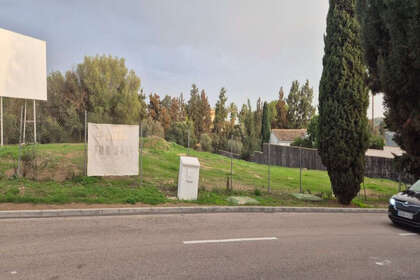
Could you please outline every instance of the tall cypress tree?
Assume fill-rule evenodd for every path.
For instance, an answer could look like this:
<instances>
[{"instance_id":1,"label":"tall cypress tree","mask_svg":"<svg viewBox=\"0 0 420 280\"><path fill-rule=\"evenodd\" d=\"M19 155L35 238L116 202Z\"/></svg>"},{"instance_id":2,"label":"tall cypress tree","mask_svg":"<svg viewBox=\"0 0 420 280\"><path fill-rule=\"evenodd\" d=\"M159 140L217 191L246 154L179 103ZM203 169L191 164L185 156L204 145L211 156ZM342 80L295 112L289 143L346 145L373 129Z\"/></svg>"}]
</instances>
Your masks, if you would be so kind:
<instances>
[{"instance_id":1,"label":"tall cypress tree","mask_svg":"<svg viewBox=\"0 0 420 280\"><path fill-rule=\"evenodd\" d=\"M261 141L263 146L264 143L268 143L270 139L271 120L270 114L269 116L269 110L267 102L264 102L263 108L262 119L261 133L262 141Z\"/></svg>"},{"instance_id":2,"label":"tall cypress tree","mask_svg":"<svg viewBox=\"0 0 420 280\"><path fill-rule=\"evenodd\" d=\"M330 0L330 6L327 18L327 33L325 39L325 54L323 60L323 71L319 91L319 140L320 144L319 151L323 163L327 168L334 194L341 204L349 204L359 191L364 174L365 155L368 145L368 122L367 118L368 94L366 83L366 72L363 63L360 26L356 18L355 12L356 0Z\"/></svg>"}]
</instances>

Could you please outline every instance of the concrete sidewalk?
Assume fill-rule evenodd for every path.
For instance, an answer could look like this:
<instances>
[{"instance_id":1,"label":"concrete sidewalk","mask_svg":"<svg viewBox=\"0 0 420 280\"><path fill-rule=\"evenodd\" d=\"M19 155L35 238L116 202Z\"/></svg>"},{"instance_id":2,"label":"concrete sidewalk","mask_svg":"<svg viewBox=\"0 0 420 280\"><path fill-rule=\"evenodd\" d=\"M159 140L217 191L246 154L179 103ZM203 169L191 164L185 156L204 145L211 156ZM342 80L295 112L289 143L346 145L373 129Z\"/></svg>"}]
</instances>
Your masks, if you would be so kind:
<instances>
[{"instance_id":1,"label":"concrete sidewalk","mask_svg":"<svg viewBox=\"0 0 420 280\"><path fill-rule=\"evenodd\" d=\"M0 219L23 218L40 218L63 217L96 216L107 216L130 215L184 214L220 213L279 213L284 212L307 213L386 213L388 209L380 208L339 208L317 207L272 207L250 206L205 206L201 207L152 207L130 208L108 208L86 209L65 209L43 210L22 210L0 211Z\"/></svg>"}]
</instances>

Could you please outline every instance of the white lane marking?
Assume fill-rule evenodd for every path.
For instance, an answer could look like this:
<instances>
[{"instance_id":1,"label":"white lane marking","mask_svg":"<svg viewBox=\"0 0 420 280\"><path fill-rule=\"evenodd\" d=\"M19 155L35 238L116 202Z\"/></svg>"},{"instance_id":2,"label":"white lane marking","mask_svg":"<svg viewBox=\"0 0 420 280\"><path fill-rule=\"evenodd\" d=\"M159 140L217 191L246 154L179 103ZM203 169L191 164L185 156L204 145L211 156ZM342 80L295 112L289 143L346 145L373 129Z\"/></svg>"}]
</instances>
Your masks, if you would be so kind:
<instances>
[{"instance_id":1,"label":"white lane marking","mask_svg":"<svg viewBox=\"0 0 420 280\"><path fill-rule=\"evenodd\" d=\"M417 236L417 234L415 233L401 233L398 235L403 236Z\"/></svg>"},{"instance_id":2,"label":"white lane marking","mask_svg":"<svg viewBox=\"0 0 420 280\"><path fill-rule=\"evenodd\" d=\"M12 271L10 272L12 275L17 274L17 271Z\"/></svg>"},{"instance_id":3,"label":"white lane marking","mask_svg":"<svg viewBox=\"0 0 420 280\"><path fill-rule=\"evenodd\" d=\"M195 244L214 243L220 243L235 242L254 241L260 241L273 240L277 240L277 237L262 237L260 238L243 238L229 239L211 240L205 240L187 241L183 241L184 244Z\"/></svg>"}]
</instances>

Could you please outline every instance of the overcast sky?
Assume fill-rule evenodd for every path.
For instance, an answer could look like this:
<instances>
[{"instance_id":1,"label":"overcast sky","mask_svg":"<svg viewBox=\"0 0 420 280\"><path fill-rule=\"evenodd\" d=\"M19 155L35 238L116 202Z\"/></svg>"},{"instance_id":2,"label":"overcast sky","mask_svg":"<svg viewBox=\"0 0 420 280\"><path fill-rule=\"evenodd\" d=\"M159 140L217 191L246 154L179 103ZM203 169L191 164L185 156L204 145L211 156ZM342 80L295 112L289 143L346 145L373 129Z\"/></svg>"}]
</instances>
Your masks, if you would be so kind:
<instances>
[{"instance_id":1,"label":"overcast sky","mask_svg":"<svg viewBox=\"0 0 420 280\"><path fill-rule=\"evenodd\" d=\"M127 66L135 71L142 81L142 86L147 94L154 92L175 96L182 92L188 97L192 82L207 90L212 106L216 101L221 86L227 89L228 101L242 105L249 97L254 105L258 97L268 100L276 99L281 85L287 94L294 79L303 83L307 78L314 88L316 105L318 101L318 86L322 71L323 41L329 0L144 0L71 0L0 0L0 27L47 41L48 71L64 71L75 67L86 55L107 54L125 58ZM381 99L375 101L376 116L382 115Z\"/></svg>"}]
</instances>

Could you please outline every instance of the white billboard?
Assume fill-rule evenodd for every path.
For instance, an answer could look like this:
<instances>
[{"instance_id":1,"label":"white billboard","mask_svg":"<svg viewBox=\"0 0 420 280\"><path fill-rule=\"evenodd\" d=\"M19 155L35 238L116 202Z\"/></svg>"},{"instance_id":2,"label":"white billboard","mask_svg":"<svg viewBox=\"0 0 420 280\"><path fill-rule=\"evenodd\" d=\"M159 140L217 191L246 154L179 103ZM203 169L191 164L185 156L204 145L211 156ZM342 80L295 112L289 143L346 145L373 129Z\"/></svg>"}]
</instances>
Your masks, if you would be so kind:
<instances>
[{"instance_id":1,"label":"white billboard","mask_svg":"<svg viewBox=\"0 0 420 280\"><path fill-rule=\"evenodd\" d=\"M122 125L100 124L88 123L88 157L87 176L113 176L138 175L139 171L139 125Z\"/></svg>"},{"instance_id":2,"label":"white billboard","mask_svg":"<svg viewBox=\"0 0 420 280\"><path fill-rule=\"evenodd\" d=\"M47 79L46 56L46 42L41 40L19 34L0 28L0 96L16 98L32 99L37 100L47 100Z\"/></svg>"}]
</instances>

